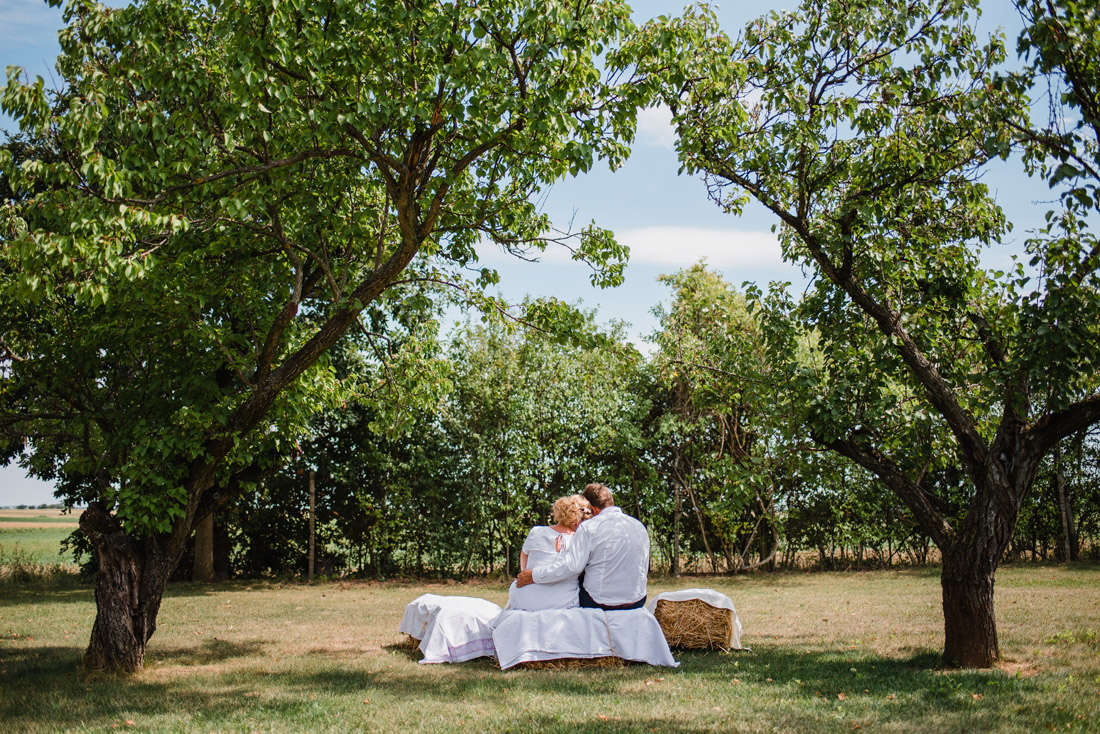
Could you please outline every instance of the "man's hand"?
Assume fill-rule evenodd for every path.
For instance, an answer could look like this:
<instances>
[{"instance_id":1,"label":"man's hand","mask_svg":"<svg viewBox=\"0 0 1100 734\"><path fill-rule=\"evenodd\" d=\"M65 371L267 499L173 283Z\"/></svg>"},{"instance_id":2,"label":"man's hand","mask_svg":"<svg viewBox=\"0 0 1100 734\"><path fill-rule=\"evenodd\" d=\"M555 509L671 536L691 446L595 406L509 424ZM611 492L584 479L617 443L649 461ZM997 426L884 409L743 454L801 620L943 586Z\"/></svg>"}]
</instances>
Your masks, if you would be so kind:
<instances>
[{"instance_id":1,"label":"man's hand","mask_svg":"<svg viewBox=\"0 0 1100 734\"><path fill-rule=\"evenodd\" d=\"M521 588L530 584L534 583L533 578L533 572L530 568L526 570L522 571L517 575L516 580L517 588Z\"/></svg>"}]
</instances>

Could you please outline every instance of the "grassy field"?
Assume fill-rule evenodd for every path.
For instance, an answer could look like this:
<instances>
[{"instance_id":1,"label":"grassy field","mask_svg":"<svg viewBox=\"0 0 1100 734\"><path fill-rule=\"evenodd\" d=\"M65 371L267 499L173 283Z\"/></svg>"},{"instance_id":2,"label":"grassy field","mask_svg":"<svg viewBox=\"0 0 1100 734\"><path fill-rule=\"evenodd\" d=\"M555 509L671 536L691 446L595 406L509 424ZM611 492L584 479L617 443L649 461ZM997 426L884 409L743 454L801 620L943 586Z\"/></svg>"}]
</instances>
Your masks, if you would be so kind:
<instances>
[{"instance_id":1,"label":"grassy field","mask_svg":"<svg viewBox=\"0 0 1100 734\"><path fill-rule=\"evenodd\" d=\"M72 572L74 560L71 553L59 553L61 544L78 526L78 519L76 514L62 514L57 510L34 510L0 509L0 579L4 579L13 565L17 564L21 567L59 567Z\"/></svg>"},{"instance_id":2,"label":"grassy field","mask_svg":"<svg viewBox=\"0 0 1100 734\"><path fill-rule=\"evenodd\" d=\"M500 672L489 659L459 665L423 666L401 645L397 629L404 606L423 592L480 596L502 604L507 594L504 582L445 585L364 582L183 584L172 586L164 601L145 672L128 679L85 676L78 664L95 613L91 589L69 579L0 586L0 724L4 732L406 732L474 731L487 733L542 731L635 732L971 732L1098 731L1100 719L1100 567L1008 566L998 574L997 606L1005 664L995 671L957 672L936 667L942 627L937 572L932 569L888 572L760 575L727 579L654 579L649 592L704 585L732 597L745 627L743 641L753 652L678 654L678 670L636 666L612 670Z\"/></svg>"}]
</instances>

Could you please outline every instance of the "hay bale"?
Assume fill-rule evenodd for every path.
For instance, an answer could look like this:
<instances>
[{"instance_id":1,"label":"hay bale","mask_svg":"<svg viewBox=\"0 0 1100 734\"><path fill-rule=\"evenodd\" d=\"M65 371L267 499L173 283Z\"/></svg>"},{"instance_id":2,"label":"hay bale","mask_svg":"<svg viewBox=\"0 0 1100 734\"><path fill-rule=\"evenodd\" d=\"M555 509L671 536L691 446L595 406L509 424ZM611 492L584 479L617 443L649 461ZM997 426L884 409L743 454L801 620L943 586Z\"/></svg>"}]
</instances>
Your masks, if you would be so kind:
<instances>
[{"instance_id":1,"label":"hay bale","mask_svg":"<svg viewBox=\"0 0 1100 734\"><path fill-rule=\"evenodd\" d=\"M517 669L540 670L568 670L592 668L613 668L624 667L628 662L622 658L613 656L590 658L563 658L519 663L513 667Z\"/></svg>"},{"instance_id":2,"label":"hay bale","mask_svg":"<svg viewBox=\"0 0 1100 734\"><path fill-rule=\"evenodd\" d=\"M729 652L733 629L733 612L728 609L715 607L699 599L692 599L681 601L657 599L654 613L671 648L684 649L714 649Z\"/></svg>"}]
</instances>

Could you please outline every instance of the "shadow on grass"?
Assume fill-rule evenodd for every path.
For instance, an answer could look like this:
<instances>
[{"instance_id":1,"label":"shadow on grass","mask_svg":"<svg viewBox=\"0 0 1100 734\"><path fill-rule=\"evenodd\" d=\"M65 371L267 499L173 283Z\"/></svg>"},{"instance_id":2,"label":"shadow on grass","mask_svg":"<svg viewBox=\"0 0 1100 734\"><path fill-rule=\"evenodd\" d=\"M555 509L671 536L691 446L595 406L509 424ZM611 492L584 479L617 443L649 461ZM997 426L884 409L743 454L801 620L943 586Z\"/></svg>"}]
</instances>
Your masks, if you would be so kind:
<instances>
[{"instance_id":1,"label":"shadow on grass","mask_svg":"<svg viewBox=\"0 0 1100 734\"><path fill-rule=\"evenodd\" d=\"M90 583L84 583L76 575L67 575L45 580L39 580L22 583L7 583L0 585L0 608L26 605L80 603L94 604L94 589Z\"/></svg>"},{"instance_id":2,"label":"shadow on grass","mask_svg":"<svg viewBox=\"0 0 1100 734\"><path fill-rule=\"evenodd\" d=\"M216 639L206 641L200 646L166 650L158 648L149 657L156 664L169 664L193 667L214 664L237 658L249 657L261 654L271 644L261 640L234 642Z\"/></svg>"},{"instance_id":3,"label":"shadow on grass","mask_svg":"<svg viewBox=\"0 0 1100 734\"><path fill-rule=\"evenodd\" d=\"M424 657L419 648L407 642L401 642L382 646L382 650L397 656L407 658L410 662L418 663Z\"/></svg>"},{"instance_id":4,"label":"shadow on grass","mask_svg":"<svg viewBox=\"0 0 1100 734\"><path fill-rule=\"evenodd\" d=\"M496 713L533 709L505 721L502 713L478 724L486 732L510 730L621 732L654 730L675 734L746 728L743 717L754 717L747 727L758 731L760 721L779 731L850 731L854 721L900 730L947 731L993 731L1006 722L1034 723L1036 729L1073 721L1041 678L1016 678L997 671L937 671L938 654L928 650L900 660L855 652L802 652L781 648L759 648L753 654L683 653L678 671L639 665L613 669L560 671L538 670L500 672L493 660L481 659L454 666L419 666L414 652L396 645L384 648L384 654L349 666L320 657L300 661L293 669L272 670L261 658L267 643L210 640L200 646L156 652L148 673L128 678L87 677L79 669L79 650L71 647L21 646L0 649L0 717L9 731L107 727L133 717L173 717L183 710L195 722L214 722L245 712L253 722L299 720L309 716L303 693L347 698L345 705L365 696L397 702L415 711L446 712L475 700ZM223 670L207 668L233 659L245 665ZM593 712L593 722L577 724L577 712ZM174 667L164 678L156 674L162 664ZM689 694L700 703L685 705L679 697ZM548 712L542 702L571 716ZM597 718L594 712L606 712L607 720Z\"/></svg>"},{"instance_id":5,"label":"shadow on grass","mask_svg":"<svg viewBox=\"0 0 1100 734\"><path fill-rule=\"evenodd\" d=\"M47 603L94 603L94 583L73 574L59 576L54 578L23 583L0 583L0 608ZM229 593L245 593L256 590L278 590L289 587L306 586L302 584L264 581L234 581L216 583L176 582L170 583L164 594L164 599L206 597Z\"/></svg>"},{"instance_id":6,"label":"shadow on grass","mask_svg":"<svg viewBox=\"0 0 1100 734\"><path fill-rule=\"evenodd\" d=\"M218 721L246 709L261 709L256 720L293 718L303 714L301 696L288 690L286 695L256 704L254 687L247 680L225 681L222 676L210 676L200 681L191 676L166 681L140 675L130 677L83 674L78 655L72 648L40 647L9 651L0 658L0 681L19 681L18 686L0 687L0 718L6 731L53 731L116 728L133 724L133 720L184 715L202 720ZM179 651L168 656L185 665L217 662L239 654L250 654L238 646L234 651L215 643L199 651Z\"/></svg>"},{"instance_id":7,"label":"shadow on grass","mask_svg":"<svg viewBox=\"0 0 1100 734\"><path fill-rule=\"evenodd\" d=\"M753 653L680 652L678 671L636 665L622 669L502 672L488 658L451 666L418 666L420 652L398 644L369 649L336 644L276 662L270 652L280 650L279 640L226 641L213 639L185 647L152 649L147 673L129 678L88 677L79 670L81 648L41 646L26 640L0 640L0 720L5 731L103 729L140 717L164 720L163 729L204 731L243 727L220 723L241 715L260 729L310 730L310 698L315 694L328 706L344 713L367 698L390 708L439 713L468 709L470 702L483 702L489 712L476 726L487 734L513 730L614 732L656 731L673 734L719 731L834 731L873 730L939 732L1035 731L1072 724L1076 731L1100 721L1100 664L1082 663L1072 675L1045 673L1028 679L996 671L938 670L939 654L931 649L910 649L895 658L858 649L822 650L818 637L807 637L757 645ZM93 603L91 587L53 583L0 588L0 608L41 603ZM232 582L217 585L173 584L166 596L195 597L299 585ZM447 719L442 729L463 730L461 723ZM360 721L348 719L347 730L360 730ZM793 578L768 577L768 585ZM594 721L596 711L609 717Z\"/></svg>"}]
</instances>

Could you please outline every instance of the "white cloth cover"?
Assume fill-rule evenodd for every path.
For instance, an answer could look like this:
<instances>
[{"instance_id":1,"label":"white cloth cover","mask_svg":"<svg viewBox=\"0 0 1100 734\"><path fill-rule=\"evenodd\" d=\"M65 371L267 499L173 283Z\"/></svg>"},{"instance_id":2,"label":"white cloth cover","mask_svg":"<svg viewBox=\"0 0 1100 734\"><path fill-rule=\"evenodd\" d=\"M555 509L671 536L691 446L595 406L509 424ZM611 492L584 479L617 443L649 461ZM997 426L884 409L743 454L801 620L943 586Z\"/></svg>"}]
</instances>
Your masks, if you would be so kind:
<instances>
[{"instance_id":1,"label":"white cloth cover","mask_svg":"<svg viewBox=\"0 0 1100 734\"><path fill-rule=\"evenodd\" d=\"M708 589L693 588L669 592L663 592L649 601L647 606L650 612L655 612L657 601L662 600L673 602L693 600L698 600L717 608L730 610L732 615L732 632L729 644L730 649L742 649L741 640L742 626L734 606L730 598L714 590Z\"/></svg>"},{"instance_id":2,"label":"white cloth cover","mask_svg":"<svg viewBox=\"0 0 1100 734\"><path fill-rule=\"evenodd\" d=\"M407 634L421 641L419 647L424 656L420 664L467 661L480 657L494 657L492 621L500 615L501 609L497 604L483 599L471 597L424 594L407 605L398 631Z\"/></svg>"},{"instance_id":3,"label":"white cloth cover","mask_svg":"<svg viewBox=\"0 0 1100 734\"><path fill-rule=\"evenodd\" d=\"M508 610L502 613L496 623L493 638L500 667L506 669L525 662L566 658L590 658L612 656L657 666L677 667L658 622L648 609L606 612L600 609L574 608L532 612L517 610Z\"/></svg>"}]
</instances>

